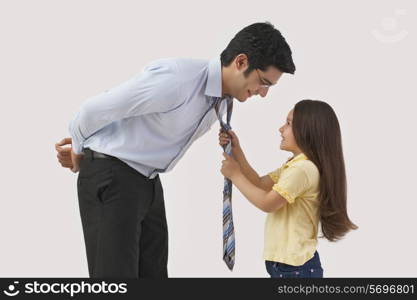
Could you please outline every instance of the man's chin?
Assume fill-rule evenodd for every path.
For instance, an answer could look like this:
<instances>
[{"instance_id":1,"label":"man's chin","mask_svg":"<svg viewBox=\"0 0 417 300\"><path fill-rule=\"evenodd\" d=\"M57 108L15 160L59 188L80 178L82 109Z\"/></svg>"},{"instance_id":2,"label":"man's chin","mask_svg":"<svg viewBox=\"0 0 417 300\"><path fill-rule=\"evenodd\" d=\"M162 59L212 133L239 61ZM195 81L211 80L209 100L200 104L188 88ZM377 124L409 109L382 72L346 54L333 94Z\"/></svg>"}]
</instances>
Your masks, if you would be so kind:
<instances>
[{"instance_id":1,"label":"man's chin","mask_svg":"<svg viewBox=\"0 0 417 300\"><path fill-rule=\"evenodd\" d=\"M243 102L248 101L246 100L250 97L243 97L239 96L241 97L235 97L239 102Z\"/></svg>"}]
</instances>

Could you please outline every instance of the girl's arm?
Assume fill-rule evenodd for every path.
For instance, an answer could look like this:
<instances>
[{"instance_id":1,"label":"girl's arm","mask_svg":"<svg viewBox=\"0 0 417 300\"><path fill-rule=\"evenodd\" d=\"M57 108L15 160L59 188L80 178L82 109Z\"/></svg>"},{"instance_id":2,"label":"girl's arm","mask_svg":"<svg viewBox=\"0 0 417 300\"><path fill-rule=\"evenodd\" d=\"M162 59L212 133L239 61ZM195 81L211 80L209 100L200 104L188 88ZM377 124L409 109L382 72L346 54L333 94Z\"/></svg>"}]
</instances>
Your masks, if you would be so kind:
<instances>
[{"instance_id":1,"label":"girl's arm","mask_svg":"<svg viewBox=\"0 0 417 300\"><path fill-rule=\"evenodd\" d=\"M274 190L267 191L255 185L243 174L237 161L230 156L223 152L225 159L222 163L223 163L222 169L221 171L223 175L232 180L233 183L248 200L254 205L258 208L267 213L272 212L277 210L286 204L287 200Z\"/></svg>"},{"instance_id":2,"label":"girl's arm","mask_svg":"<svg viewBox=\"0 0 417 300\"><path fill-rule=\"evenodd\" d=\"M240 147L239 150L233 152L233 156L237 161L240 165L241 171L246 178L253 184L257 187L265 191L269 191L271 190L274 183L272 179L267 175L260 177L257 172L253 169L247 160L242 149Z\"/></svg>"}]
</instances>

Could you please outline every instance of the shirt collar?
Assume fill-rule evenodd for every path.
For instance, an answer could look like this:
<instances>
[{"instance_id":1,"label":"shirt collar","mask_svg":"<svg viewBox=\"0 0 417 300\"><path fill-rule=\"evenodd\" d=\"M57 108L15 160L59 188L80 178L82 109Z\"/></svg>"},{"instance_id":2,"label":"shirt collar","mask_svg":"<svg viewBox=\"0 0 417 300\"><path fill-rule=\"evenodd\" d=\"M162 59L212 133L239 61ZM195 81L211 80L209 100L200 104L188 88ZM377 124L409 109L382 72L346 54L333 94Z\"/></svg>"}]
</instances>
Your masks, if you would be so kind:
<instances>
[{"instance_id":1,"label":"shirt collar","mask_svg":"<svg viewBox=\"0 0 417 300\"><path fill-rule=\"evenodd\" d=\"M222 98L222 85L221 66L220 57L217 57L210 60L208 66L208 75L206 87L205 91L205 95L212 97L218 97Z\"/></svg>"},{"instance_id":2,"label":"shirt collar","mask_svg":"<svg viewBox=\"0 0 417 300\"><path fill-rule=\"evenodd\" d=\"M308 160L308 157L303 153L301 153L299 154L286 162L285 166L288 166L289 167L299 161L306 160Z\"/></svg>"}]
</instances>

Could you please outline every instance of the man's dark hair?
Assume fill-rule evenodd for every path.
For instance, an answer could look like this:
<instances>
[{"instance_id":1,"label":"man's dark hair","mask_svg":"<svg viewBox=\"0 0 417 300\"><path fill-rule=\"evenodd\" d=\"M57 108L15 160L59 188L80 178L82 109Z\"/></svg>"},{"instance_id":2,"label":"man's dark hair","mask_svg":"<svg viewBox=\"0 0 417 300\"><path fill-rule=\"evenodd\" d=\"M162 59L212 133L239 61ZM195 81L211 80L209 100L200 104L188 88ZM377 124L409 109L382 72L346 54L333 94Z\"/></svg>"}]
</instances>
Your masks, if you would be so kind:
<instances>
[{"instance_id":1,"label":"man's dark hair","mask_svg":"<svg viewBox=\"0 0 417 300\"><path fill-rule=\"evenodd\" d=\"M247 76L253 69L258 69L265 71L269 66L273 66L282 72L287 73L294 74L295 70L295 66L292 57L292 52L284 37L282 35L271 23L267 22L263 23L255 23L248 26L239 31L221 54L221 62L222 66L228 66L235 58L238 54L245 54L248 58L249 66L245 73Z\"/></svg>"}]
</instances>

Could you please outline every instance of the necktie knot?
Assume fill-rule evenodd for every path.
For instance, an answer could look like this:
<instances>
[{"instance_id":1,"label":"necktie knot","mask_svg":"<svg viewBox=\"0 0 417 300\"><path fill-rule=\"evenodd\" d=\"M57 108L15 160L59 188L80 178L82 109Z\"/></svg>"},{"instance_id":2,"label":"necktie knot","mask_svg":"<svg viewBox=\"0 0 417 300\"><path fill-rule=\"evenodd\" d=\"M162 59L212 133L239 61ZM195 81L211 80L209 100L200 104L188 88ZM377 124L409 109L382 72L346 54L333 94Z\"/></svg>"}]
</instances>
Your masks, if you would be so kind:
<instances>
[{"instance_id":1,"label":"necktie knot","mask_svg":"<svg viewBox=\"0 0 417 300\"><path fill-rule=\"evenodd\" d=\"M213 97L213 105L217 115L218 119L223 130L227 131L232 129L231 125L230 124L233 107L233 99L230 97L221 98L219 97ZM222 101L226 101L227 109L227 113L226 122L224 122L222 117L221 114L220 108Z\"/></svg>"}]
</instances>

